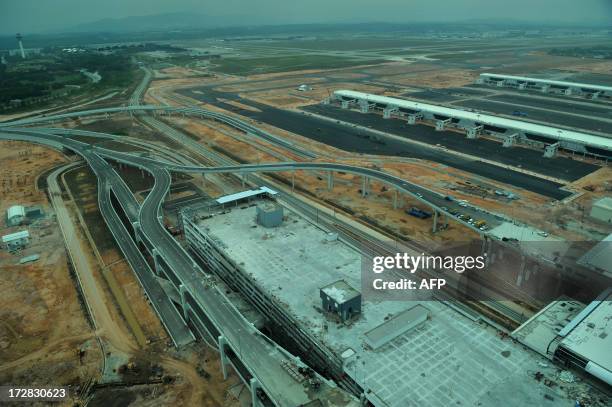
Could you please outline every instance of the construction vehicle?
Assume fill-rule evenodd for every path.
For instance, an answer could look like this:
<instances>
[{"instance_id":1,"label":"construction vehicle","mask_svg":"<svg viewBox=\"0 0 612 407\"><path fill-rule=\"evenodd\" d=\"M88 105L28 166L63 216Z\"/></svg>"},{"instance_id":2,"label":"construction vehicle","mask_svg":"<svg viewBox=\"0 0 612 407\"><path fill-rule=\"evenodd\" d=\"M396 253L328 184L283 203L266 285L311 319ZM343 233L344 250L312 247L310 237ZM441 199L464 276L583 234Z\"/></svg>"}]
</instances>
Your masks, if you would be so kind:
<instances>
[{"instance_id":1,"label":"construction vehicle","mask_svg":"<svg viewBox=\"0 0 612 407\"><path fill-rule=\"evenodd\" d=\"M420 209L415 207L411 207L410 209L406 210L406 213L410 215L421 219L425 219L431 217L431 213Z\"/></svg>"}]
</instances>

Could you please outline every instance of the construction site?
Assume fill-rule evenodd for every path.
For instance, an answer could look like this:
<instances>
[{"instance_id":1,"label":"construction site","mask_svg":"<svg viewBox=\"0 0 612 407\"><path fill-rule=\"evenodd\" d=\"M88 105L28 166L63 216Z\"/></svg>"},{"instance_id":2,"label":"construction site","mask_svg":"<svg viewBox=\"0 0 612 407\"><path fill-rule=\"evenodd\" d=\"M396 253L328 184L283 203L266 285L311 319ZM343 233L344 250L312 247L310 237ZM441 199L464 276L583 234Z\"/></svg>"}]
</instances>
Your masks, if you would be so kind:
<instances>
[{"instance_id":1,"label":"construction site","mask_svg":"<svg viewBox=\"0 0 612 407\"><path fill-rule=\"evenodd\" d=\"M611 328L612 154L612 61L561 56L546 51L562 45L581 47L610 40L606 35L528 38L361 37L348 35L298 39L174 40L172 46L204 57L183 62L183 51L135 53L140 79L120 96L39 114L0 116L0 210L3 215L0 286L4 293L0 315L0 384L68 385L72 405L148 405L381 407L471 405L607 406L612 396ZM371 291L372 258L398 254L484 257L488 272L421 269L414 276L394 269L386 282L443 278L445 289L407 291L394 299Z\"/></svg>"}]
</instances>

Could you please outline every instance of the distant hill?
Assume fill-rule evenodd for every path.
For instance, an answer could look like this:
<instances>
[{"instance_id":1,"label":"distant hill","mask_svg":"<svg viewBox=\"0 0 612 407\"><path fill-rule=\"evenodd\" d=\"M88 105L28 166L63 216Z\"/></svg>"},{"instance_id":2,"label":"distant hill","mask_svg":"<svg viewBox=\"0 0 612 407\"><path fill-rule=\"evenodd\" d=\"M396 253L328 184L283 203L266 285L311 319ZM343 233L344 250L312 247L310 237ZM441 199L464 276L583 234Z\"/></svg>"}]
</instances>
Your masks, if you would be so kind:
<instances>
[{"instance_id":1,"label":"distant hill","mask_svg":"<svg viewBox=\"0 0 612 407\"><path fill-rule=\"evenodd\" d=\"M122 18L110 19L104 19L88 23L81 24L68 28L63 32L106 32L110 33L133 32L156 31L165 31L187 29L207 29L231 26L243 26L249 24L254 24L249 19L242 16L208 16L203 14L185 13L169 13L167 14L162 14L139 16L131 16Z\"/></svg>"}]
</instances>

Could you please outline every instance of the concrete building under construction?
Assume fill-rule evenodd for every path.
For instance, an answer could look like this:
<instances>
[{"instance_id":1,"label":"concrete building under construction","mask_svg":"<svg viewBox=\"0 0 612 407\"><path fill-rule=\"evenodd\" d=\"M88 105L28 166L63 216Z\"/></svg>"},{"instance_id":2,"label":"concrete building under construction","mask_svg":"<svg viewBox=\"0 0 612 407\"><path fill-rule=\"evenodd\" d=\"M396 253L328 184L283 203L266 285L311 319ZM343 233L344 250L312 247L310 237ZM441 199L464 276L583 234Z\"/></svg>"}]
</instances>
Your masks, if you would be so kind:
<instances>
[{"instance_id":1,"label":"concrete building under construction","mask_svg":"<svg viewBox=\"0 0 612 407\"><path fill-rule=\"evenodd\" d=\"M458 404L477 405L492 405L512 392L507 387L517 386L517 401L528 404L541 396L527 372L537 370L545 358L511 341L503 340L494 328L481 323L478 315L462 307L445 302L415 300L409 301L381 301L361 295L362 257L357 250L283 206L270 195L236 205L209 204L182 212L182 221L189 250L204 269L214 273L266 317L264 328L266 334L298 356L311 367L362 398L364 403L376 406L401 406L412 405L445 406ZM262 222L262 214L272 216Z\"/></svg>"}]
</instances>

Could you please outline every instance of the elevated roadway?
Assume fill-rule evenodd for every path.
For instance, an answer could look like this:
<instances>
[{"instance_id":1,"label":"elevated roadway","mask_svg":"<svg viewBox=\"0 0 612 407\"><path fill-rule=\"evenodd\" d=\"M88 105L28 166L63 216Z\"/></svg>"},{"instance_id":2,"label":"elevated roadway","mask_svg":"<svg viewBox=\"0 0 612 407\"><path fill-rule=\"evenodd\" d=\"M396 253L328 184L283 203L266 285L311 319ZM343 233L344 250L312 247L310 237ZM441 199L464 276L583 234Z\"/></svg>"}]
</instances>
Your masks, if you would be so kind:
<instances>
[{"instance_id":1,"label":"elevated roadway","mask_svg":"<svg viewBox=\"0 0 612 407\"><path fill-rule=\"evenodd\" d=\"M146 158L132 156L131 164L147 171L155 178L155 184L142 205L137 210L137 221L133 224L137 239L142 239L150 249L158 274L165 274L180 293L184 315L194 317L188 312L193 310L200 323L200 329L219 334L219 340L223 364L227 363L223 355L225 347L240 355L238 359L250 374L251 391L255 394L255 389L260 388L273 404L280 407L305 405L319 399L326 400L328 406L358 406L357 401L332 383L320 377L322 385L316 392L306 383L297 382L282 363L288 360L299 361L262 334L249 322L240 313L221 291L207 280L204 273L172 236L164 228L161 216L161 205L169 191L171 179L167 166L174 167L170 164L160 163ZM123 207L132 208L135 199L123 181L115 178L116 172L102 159L97 151L84 143L58 136L42 133L5 132L0 132L0 138L35 142L58 148L68 148L83 156L99 178L101 211L109 216L113 234L124 253L130 248L138 250L128 231L117 216L113 216L112 191ZM112 150L102 149L108 157L117 161L124 160L126 155L119 153L114 158ZM154 279L154 273L146 269L150 279ZM140 255L128 252L129 258ZM142 267L147 262L143 259Z\"/></svg>"}]
</instances>

